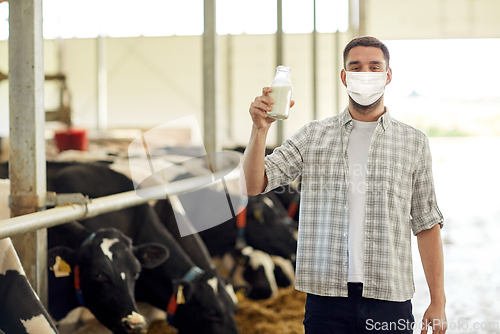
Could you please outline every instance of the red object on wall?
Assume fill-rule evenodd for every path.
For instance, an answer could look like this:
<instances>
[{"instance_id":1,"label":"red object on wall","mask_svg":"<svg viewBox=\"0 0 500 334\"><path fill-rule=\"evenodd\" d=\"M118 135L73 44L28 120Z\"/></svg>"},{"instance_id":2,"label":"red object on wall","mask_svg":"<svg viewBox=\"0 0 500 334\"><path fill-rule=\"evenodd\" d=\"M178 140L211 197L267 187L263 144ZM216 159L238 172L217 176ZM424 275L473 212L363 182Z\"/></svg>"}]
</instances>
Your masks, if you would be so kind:
<instances>
[{"instance_id":1,"label":"red object on wall","mask_svg":"<svg viewBox=\"0 0 500 334\"><path fill-rule=\"evenodd\" d=\"M72 150L77 150L86 151L88 148L88 143L87 130L83 129L73 128L73 127L63 131L57 131L55 134L55 138L56 144L59 150L59 151Z\"/></svg>"}]
</instances>

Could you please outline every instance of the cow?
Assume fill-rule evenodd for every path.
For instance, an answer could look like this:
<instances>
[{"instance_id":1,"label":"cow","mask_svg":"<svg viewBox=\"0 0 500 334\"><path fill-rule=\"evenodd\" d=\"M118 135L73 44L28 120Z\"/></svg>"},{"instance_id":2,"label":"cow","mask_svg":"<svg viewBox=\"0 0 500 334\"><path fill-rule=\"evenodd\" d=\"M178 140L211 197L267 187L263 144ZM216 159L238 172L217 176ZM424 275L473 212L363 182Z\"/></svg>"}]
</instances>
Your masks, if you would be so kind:
<instances>
[{"instance_id":1,"label":"cow","mask_svg":"<svg viewBox=\"0 0 500 334\"><path fill-rule=\"evenodd\" d=\"M230 278L236 290L243 290L248 298L253 299L265 299L277 296L278 292L278 287L288 287L294 284L295 278L295 274L293 265L291 261L275 255L270 255L259 250L256 250L249 246L239 249L235 249L221 257L214 258L217 263L218 269Z\"/></svg>"},{"instance_id":2,"label":"cow","mask_svg":"<svg viewBox=\"0 0 500 334\"><path fill-rule=\"evenodd\" d=\"M168 200L159 201L155 207L162 221L169 231L198 266L205 270L214 268L205 245L196 232L192 234L181 238L179 230L201 231L211 226L211 223L222 222L227 219L227 208L223 207L226 201L226 194L221 190L215 190L221 186L211 185L209 189L190 191L188 195L170 196ZM178 163L173 166L168 157L157 157L153 151L151 161L143 159L130 159L130 166L126 164L121 166L116 162L112 164L110 168L130 175L139 186L163 184L164 181L175 181L198 176L206 176L209 172L206 156L195 157L191 156L183 160L177 158ZM252 289L248 289L250 298L263 299L277 294L277 286L290 286L294 280L293 266L291 261L276 255L268 255L259 250L251 251L251 256L239 255L239 259L245 262L244 272ZM274 198L274 202L267 198L273 194L261 197L262 201L267 201L268 208L260 209L261 212L274 211L275 216L271 217L266 213L268 219L275 220L282 219L287 226L292 220L287 218L287 213L279 201ZM237 154L222 153L211 157L224 165L217 165L218 169L222 168L227 169L237 165L239 158ZM246 204L246 196L232 195L230 202L233 212L239 212ZM225 182L225 191L240 192L233 187L231 182ZM162 169L161 174L156 172L157 178L151 177L151 165L156 170ZM191 211L187 213L182 203L190 210L195 209L194 218ZM174 216L171 201L176 208L177 212ZM270 270L262 271L264 267L275 268ZM178 227L174 221L182 219ZM240 213L239 218L244 215Z\"/></svg>"},{"instance_id":3,"label":"cow","mask_svg":"<svg viewBox=\"0 0 500 334\"><path fill-rule=\"evenodd\" d=\"M74 308L83 304L95 315L98 320L115 333L141 333L145 325L144 319L137 311L134 296L134 284L142 267L153 268L166 260L169 250L161 244L146 244L132 247L131 240L116 229L101 229L92 234L76 221L48 229L48 264L50 269L48 278L49 286L49 311L54 320L59 320ZM1 180L2 194L9 194L10 180ZM2 202L3 214L8 212L7 204ZM8 218L9 214L4 214L3 218Z\"/></svg>"},{"instance_id":4,"label":"cow","mask_svg":"<svg viewBox=\"0 0 500 334\"><path fill-rule=\"evenodd\" d=\"M278 286L286 287L294 283L294 272L292 260L295 256L296 242L287 225L282 223L282 218L286 218L286 213L276 197L261 196L256 198L252 197L248 199L249 204L246 211L242 211L238 216L210 229L199 232L211 255L215 257L221 257L229 253L234 259L231 264L235 268L225 268L236 275L231 275L234 284L245 288L248 297L252 299L264 299L278 295ZM208 212L213 215L218 203L213 189L204 188L190 192L188 196L184 195L178 195L179 201L186 210L186 215L195 221L201 221ZM179 233L175 221L171 203L167 200L160 200L155 204L155 209L162 221L173 234ZM238 248L237 242L239 230L237 220L241 220L245 216L246 226L246 242L253 247L244 248L245 252ZM236 207L242 200L236 195L230 195L231 204ZM178 177L183 178L190 175L186 174ZM242 268L236 269L240 264ZM267 254L268 251L274 255Z\"/></svg>"},{"instance_id":5,"label":"cow","mask_svg":"<svg viewBox=\"0 0 500 334\"><path fill-rule=\"evenodd\" d=\"M278 286L274 275L275 265L269 254L259 250L256 250L249 246L245 246L240 252L249 259L245 262L245 269L243 273L243 277L250 285L250 291L246 294L249 298L257 300L278 296Z\"/></svg>"},{"instance_id":6,"label":"cow","mask_svg":"<svg viewBox=\"0 0 500 334\"><path fill-rule=\"evenodd\" d=\"M288 212L288 216L292 218L297 223L299 219L299 209L300 195L300 191L295 188L291 185L287 185L285 186L281 186L273 190L273 191L278 197L281 202ZM238 146L232 149L243 154L246 148L247 147L242 146ZM265 148L265 154L266 156L271 154L274 150L274 148Z\"/></svg>"},{"instance_id":7,"label":"cow","mask_svg":"<svg viewBox=\"0 0 500 334\"><path fill-rule=\"evenodd\" d=\"M270 256L274 264L274 274L276 282L279 287L287 287L293 285L295 281L295 269L292 262L288 259L283 258L275 255Z\"/></svg>"},{"instance_id":8,"label":"cow","mask_svg":"<svg viewBox=\"0 0 500 334\"><path fill-rule=\"evenodd\" d=\"M41 334L52 334L57 333L56 328L49 315L29 283L10 238L0 239L0 333ZM0 180L0 220L6 219L10 218L10 211L8 208L8 195L10 192L10 184L9 180Z\"/></svg>"},{"instance_id":9,"label":"cow","mask_svg":"<svg viewBox=\"0 0 500 334\"><path fill-rule=\"evenodd\" d=\"M49 279L49 311L55 320L59 320L67 315L69 311L81 305L87 307L100 322L116 334L137 334L142 333L146 326L145 318L138 313L134 295L134 287L142 268L153 268L164 262L168 258L169 250L161 244L150 243L132 246L132 240L115 228L103 228L91 233L82 225L76 222L71 222L48 229L48 237L49 249L48 253Z\"/></svg>"},{"instance_id":10,"label":"cow","mask_svg":"<svg viewBox=\"0 0 500 334\"><path fill-rule=\"evenodd\" d=\"M12 244L10 238L0 240L0 332L25 334L53 334L58 333L55 326L47 312L29 283Z\"/></svg>"},{"instance_id":11,"label":"cow","mask_svg":"<svg viewBox=\"0 0 500 334\"><path fill-rule=\"evenodd\" d=\"M215 271L215 266L209 252L205 244L197 232L183 237L180 236L180 233L176 223L187 225L191 225L187 216L178 211L183 211L182 207L177 208L178 214L176 215L172 206L169 200L165 200L160 202L155 208L163 224L194 262L199 267L206 271ZM218 286L217 288L226 290L227 294L222 294L220 298L225 298L225 304L229 306L232 312L237 312L238 301L232 285L227 282L224 278L217 274ZM177 196L170 196L174 198L177 205L180 205ZM177 223L177 219L183 220Z\"/></svg>"},{"instance_id":12,"label":"cow","mask_svg":"<svg viewBox=\"0 0 500 334\"><path fill-rule=\"evenodd\" d=\"M150 242L162 243L171 251L169 259L154 269L144 269L137 282L135 292L137 301L145 301L160 309L167 310L173 325L178 328L180 334L185 333L229 334L238 333L234 319L234 306L225 289L219 289L219 282L215 270L209 270L205 271L198 267L168 231L159 219L156 213L150 205L146 204L102 215L84 220L82 224L93 232L102 227L115 227L131 238L135 244ZM70 166L59 171L53 183L54 187L53 191L60 193L67 193L78 192L93 198L101 197L117 193L134 190L134 185L128 177L107 167L108 166L92 165L78 165Z\"/></svg>"},{"instance_id":13,"label":"cow","mask_svg":"<svg viewBox=\"0 0 500 334\"><path fill-rule=\"evenodd\" d=\"M241 212L237 216L245 215L245 237L247 245L272 255L277 255L294 262L296 252L297 242L292 233L293 227L289 226L287 216L279 201L274 194L268 194L248 197L247 209ZM234 217L216 226L199 232L200 236L204 242L211 256L221 256L235 248L238 236L237 217ZM182 194L178 196L188 216L191 221L202 221L204 215L219 205L215 201L214 190L207 188L203 188L190 193L187 201ZM166 200L160 200L155 204L155 209L163 222L169 219L162 214L162 207L170 205ZM236 195L229 195L233 206L240 202L240 197Z\"/></svg>"},{"instance_id":14,"label":"cow","mask_svg":"<svg viewBox=\"0 0 500 334\"><path fill-rule=\"evenodd\" d=\"M106 166L110 165L110 162L104 161L81 162L67 161L46 161L46 187L49 191L54 188L52 183L55 179L57 174L63 169L70 166L79 165L97 165ZM0 162L0 179L9 179L9 162Z\"/></svg>"}]
</instances>

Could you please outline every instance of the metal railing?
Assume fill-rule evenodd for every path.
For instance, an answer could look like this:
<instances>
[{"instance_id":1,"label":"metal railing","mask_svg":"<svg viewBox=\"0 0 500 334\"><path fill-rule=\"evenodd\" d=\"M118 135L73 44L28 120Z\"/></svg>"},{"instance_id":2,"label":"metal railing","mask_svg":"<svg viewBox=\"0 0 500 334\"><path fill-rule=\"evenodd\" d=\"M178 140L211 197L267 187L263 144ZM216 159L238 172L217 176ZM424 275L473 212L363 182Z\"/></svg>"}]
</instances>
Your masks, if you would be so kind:
<instances>
[{"instance_id":1,"label":"metal railing","mask_svg":"<svg viewBox=\"0 0 500 334\"><path fill-rule=\"evenodd\" d=\"M207 184L207 176L195 177L169 183L165 186L158 186L141 189L142 197L138 196L135 190L90 200L88 204L71 204L8 219L0 220L0 239L44 228L48 228L76 220L81 220L103 214L143 204L152 199L166 198L167 195L175 195L204 187L213 185L227 181L238 179L240 174L239 167L229 172L225 171L218 172L213 174L213 183Z\"/></svg>"}]
</instances>

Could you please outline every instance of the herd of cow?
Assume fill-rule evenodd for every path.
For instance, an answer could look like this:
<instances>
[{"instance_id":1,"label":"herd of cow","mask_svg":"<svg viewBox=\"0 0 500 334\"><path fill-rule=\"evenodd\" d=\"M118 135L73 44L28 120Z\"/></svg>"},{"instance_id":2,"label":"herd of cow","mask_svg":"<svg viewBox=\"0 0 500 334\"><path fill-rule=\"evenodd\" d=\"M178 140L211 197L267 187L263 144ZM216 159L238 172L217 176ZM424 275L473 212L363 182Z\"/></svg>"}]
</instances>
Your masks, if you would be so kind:
<instances>
[{"instance_id":1,"label":"herd of cow","mask_svg":"<svg viewBox=\"0 0 500 334\"><path fill-rule=\"evenodd\" d=\"M138 312L136 302L146 302L167 312L169 324L177 328L180 334L189 333L225 334L239 333L234 318L239 306L234 290L243 289L248 298L262 299L277 295L277 286L293 285L296 246L298 192L287 186L267 194L248 198L247 208L236 216L215 227L181 238L177 225L179 217L189 220L188 214L173 214L177 207L166 199L90 218L80 222L72 222L48 229L49 302L47 313L29 285L17 258L8 260L9 256L16 255L8 238L0 242L0 333L58 333L52 319L57 322L78 306L86 306L100 322L114 333L145 333L146 319ZM92 199L135 189L130 177L116 171L107 163L47 162L47 190L59 193L81 193ZM213 188L198 189L200 201L181 201L183 206L195 205L195 210L186 207L186 212L205 212L210 211ZM222 275L220 268L215 266L213 258L219 258L226 267L228 275ZM8 179L8 163L0 165L0 179ZM237 201L239 195L231 194L232 201Z\"/></svg>"}]
</instances>

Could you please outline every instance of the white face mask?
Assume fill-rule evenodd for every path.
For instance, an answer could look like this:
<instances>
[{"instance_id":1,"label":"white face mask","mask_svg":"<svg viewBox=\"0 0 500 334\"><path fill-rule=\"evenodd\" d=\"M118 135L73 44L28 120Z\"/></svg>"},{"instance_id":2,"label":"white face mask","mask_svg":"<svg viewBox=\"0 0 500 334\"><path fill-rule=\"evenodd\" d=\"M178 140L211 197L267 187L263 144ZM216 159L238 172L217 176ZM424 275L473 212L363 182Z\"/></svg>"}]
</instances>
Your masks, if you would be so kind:
<instances>
[{"instance_id":1,"label":"white face mask","mask_svg":"<svg viewBox=\"0 0 500 334\"><path fill-rule=\"evenodd\" d=\"M346 76L347 92L352 99L360 105L367 106L375 102L384 94L387 77L387 72L352 72L346 71Z\"/></svg>"}]
</instances>

